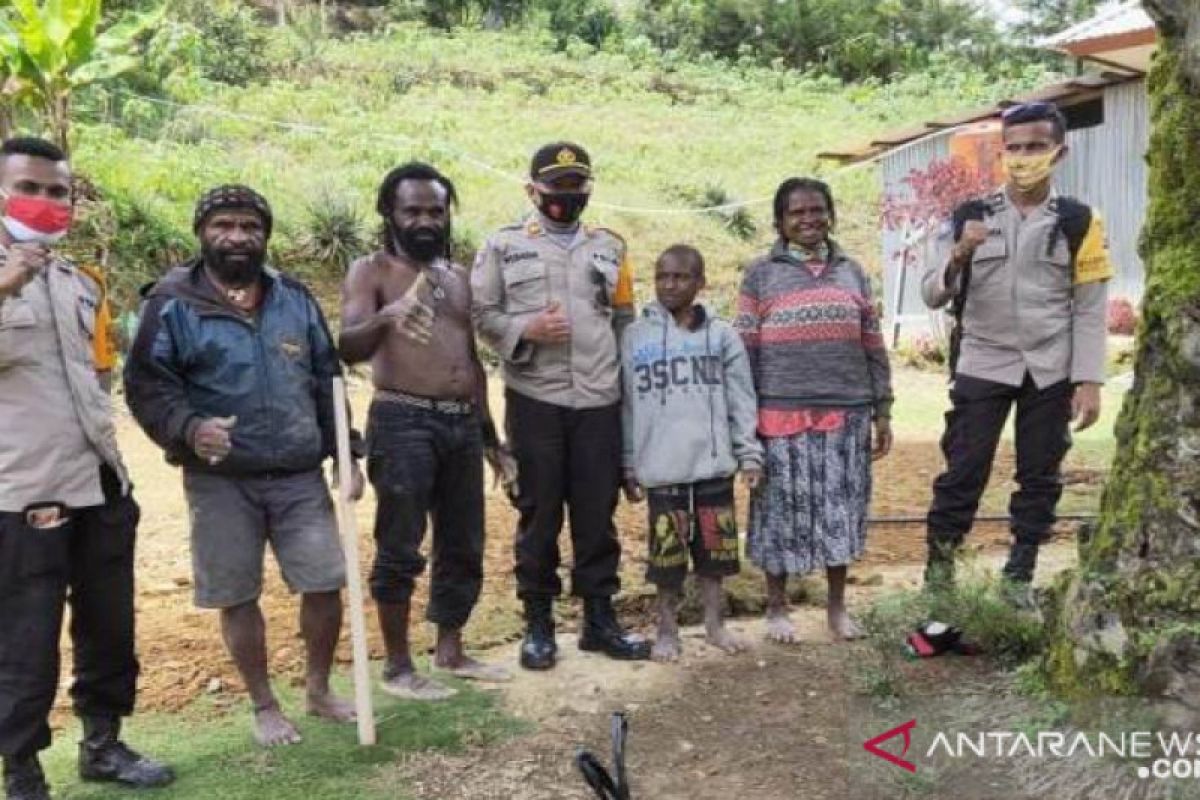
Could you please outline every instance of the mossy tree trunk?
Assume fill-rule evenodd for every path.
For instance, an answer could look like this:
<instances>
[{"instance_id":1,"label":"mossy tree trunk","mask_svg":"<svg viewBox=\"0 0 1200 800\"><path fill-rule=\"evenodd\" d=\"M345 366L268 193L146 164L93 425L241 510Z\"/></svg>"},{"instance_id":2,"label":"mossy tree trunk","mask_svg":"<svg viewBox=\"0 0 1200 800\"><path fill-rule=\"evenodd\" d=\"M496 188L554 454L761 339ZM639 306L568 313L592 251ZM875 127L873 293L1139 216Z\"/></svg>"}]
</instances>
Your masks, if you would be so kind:
<instances>
[{"instance_id":1,"label":"mossy tree trunk","mask_svg":"<svg viewBox=\"0 0 1200 800\"><path fill-rule=\"evenodd\" d=\"M1052 684L1069 695L1136 694L1176 699L1200 711L1200 0L1149 0L1144 4L1159 28L1159 47L1149 79L1152 131L1149 154L1149 209L1139 248L1147 270L1142 321L1138 336L1134 383L1117 423L1117 454L1104 491L1099 525L1080 540L1080 568L1060 584L1048 667Z\"/></svg>"}]
</instances>

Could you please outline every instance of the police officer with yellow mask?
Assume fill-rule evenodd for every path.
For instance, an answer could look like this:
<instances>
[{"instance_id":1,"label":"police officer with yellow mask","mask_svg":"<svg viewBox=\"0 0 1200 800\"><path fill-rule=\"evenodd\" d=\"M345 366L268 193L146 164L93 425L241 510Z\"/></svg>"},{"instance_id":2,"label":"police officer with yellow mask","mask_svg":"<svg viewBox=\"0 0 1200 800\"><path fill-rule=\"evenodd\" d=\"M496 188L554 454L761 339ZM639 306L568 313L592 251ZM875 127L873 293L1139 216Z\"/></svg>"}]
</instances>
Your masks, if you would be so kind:
<instances>
[{"instance_id":1,"label":"police officer with yellow mask","mask_svg":"<svg viewBox=\"0 0 1200 800\"><path fill-rule=\"evenodd\" d=\"M936 585L953 579L953 554L970 530L1008 414L1014 405L1018 489L1011 497L1009 509L1014 540L1004 574L1012 599L1027 606L1039 546L1050 534L1062 488L1060 465L1070 446L1070 420L1077 420L1076 431L1091 426L1100 414L1100 388L1104 380L1107 282L1112 273L1100 217L1091 207L1053 190L1053 172L1067 154L1065 118L1052 103L1038 102L1011 107L1001 116L1007 184L991 196L965 203L955 211L948 235L954 239L949 260L926 271L922 285L925 302L933 309L950 303L956 322L951 344L952 405L942 443L948 468L934 482L934 497L927 517L929 558L925 582Z\"/></svg>"},{"instance_id":2,"label":"police officer with yellow mask","mask_svg":"<svg viewBox=\"0 0 1200 800\"><path fill-rule=\"evenodd\" d=\"M557 656L551 605L560 592L558 539L567 506L573 546L572 593L585 599L585 622L579 641L580 649L600 651L619 659L639 660L649 658L649 643L625 633L616 620L611 598L619 590L618 569L620 549L612 518L617 501L621 464L619 335L633 317L632 279L624 241L609 230L581 225L580 218L592 194L592 162L583 147L567 141L544 145L533 155L527 192L536 210L521 223L503 228L489 238L472 269L473 318L479 336L500 356L506 390L506 423L509 441L518 464L516 575L528 627L519 662L528 669L551 669Z\"/></svg>"}]
</instances>

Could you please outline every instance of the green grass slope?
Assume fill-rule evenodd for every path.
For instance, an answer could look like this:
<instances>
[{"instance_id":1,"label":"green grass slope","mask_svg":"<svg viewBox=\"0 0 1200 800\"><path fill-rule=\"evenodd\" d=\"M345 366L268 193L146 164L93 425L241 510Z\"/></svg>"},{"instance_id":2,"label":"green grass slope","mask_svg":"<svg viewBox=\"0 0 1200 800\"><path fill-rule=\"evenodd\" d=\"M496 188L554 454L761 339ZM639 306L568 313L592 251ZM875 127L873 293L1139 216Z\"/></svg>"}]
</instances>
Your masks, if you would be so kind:
<instances>
[{"instance_id":1,"label":"green grass slope","mask_svg":"<svg viewBox=\"0 0 1200 800\"><path fill-rule=\"evenodd\" d=\"M463 200L457 223L468 247L528 210L521 183L530 151L549 139L574 138L592 150L598 177L590 223L612 227L628 239L644 285L654 254L675 241L692 242L706 253L720 304L728 302L737 280L736 269L771 240L769 203L759 202L747 209L757 232L738 236L721 216L688 212L708 201L764 200L781 179L797 174L819 174L832 180L838 198L842 240L870 264L878 263L878 175L872 166L840 172L816 159L817 152L1034 85L1042 76L1029 72L1001 81L952 63L887 84L850 86L788 72L708 63L686 63L629 45L621 52L597 52L583 45L558 53L544 35L526 31L437 33L416 25L399 25L379 35L323 40L304 48L279 46L270 81L239 88L192 79L167 83L177 108L114 93L77 130L76 165L103 187L142 204L186 233L192 202L205 187L226 180L246 181L264 191L277 209L280 250L292 249L314 225L312 209L350 203L374 229L373 194L385 170L409 158L430 160L456 180ZM162 265L116 263L117 273L152 276ZM304 264L283 264L304 273Z\"/></svg>"}]
</instances>

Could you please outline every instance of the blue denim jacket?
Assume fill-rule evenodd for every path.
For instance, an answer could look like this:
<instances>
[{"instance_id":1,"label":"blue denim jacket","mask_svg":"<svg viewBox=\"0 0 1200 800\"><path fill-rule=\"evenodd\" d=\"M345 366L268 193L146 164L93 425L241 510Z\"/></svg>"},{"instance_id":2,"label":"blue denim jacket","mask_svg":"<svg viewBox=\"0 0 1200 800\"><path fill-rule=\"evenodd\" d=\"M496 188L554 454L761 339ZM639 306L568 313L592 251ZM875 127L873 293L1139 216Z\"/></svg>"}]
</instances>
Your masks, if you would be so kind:
<instances>
[{"instance_id":1,"label":"blue denim jacket","mask_svg":"<svg viewBox=\"0 0 1200 800\"><path fill-rule=\"evenodd\" d=\"M124 371L127 402L139 424L166 452L168 461L191 469L227 474L304 471L320 467L325 457L334 455L336 446L331 379L342 372L332 338L318 304L302 284L268 267L265 273L265 293L256 317L245 315L230 305L207 277L198 259L173 269L147 293L135 341ZM213 466L197 458L190 445L195 428L206 418L236 416L230 456Z\"/></svg>"}]
</instances>

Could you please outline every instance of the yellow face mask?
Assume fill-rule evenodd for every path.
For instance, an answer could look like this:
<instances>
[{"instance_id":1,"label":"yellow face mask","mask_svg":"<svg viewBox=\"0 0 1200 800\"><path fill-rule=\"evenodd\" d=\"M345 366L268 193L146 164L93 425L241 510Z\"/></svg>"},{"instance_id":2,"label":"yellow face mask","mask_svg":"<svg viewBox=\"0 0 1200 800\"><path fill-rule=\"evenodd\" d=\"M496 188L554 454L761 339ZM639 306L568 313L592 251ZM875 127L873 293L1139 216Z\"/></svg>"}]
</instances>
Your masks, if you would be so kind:
<instances>
[{"instance_id":1,"label":"yellow face mask","mask_svg":"<svg viewBox=\"0 0 1200 800\"><path fill-rule=\"evenodd\" d=\"M1056 160L1061 150L1061 146L1041 154L1033 155L1003 155L1003 165L1010 181L1019 191L1028 192L1038 189L1050 180L1056 165Z\"/></svg>"}]
</instances>

